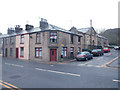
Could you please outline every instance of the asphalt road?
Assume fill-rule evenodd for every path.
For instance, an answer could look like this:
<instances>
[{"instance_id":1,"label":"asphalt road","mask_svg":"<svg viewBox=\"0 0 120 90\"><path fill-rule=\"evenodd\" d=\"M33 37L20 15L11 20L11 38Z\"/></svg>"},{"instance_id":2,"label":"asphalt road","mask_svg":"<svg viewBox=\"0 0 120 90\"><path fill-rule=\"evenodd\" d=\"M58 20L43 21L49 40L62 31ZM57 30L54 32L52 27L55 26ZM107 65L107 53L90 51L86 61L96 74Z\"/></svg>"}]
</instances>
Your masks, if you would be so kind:
<instances>
[{"instance_id":1,"label":"asphalt road","mask_svg":"<svg viewBox=\"0 0 120 90\"><path fill-rule=\"evenodd\" d=\"M116 50L111 50L111 52L109 53L105 53L104 56L95 57L91 60L85 61L76 61L65 63L58 63L52 64L40 63L25 61L9 59L2 58L2 81L0 82L6 82L20 88L118 88L118 84L120 83L119 79L120 80L118 76L119 66L117 62L119 61L118 55L118 51ZM3 88L7 88L6 87L2 85ZM108 64L109 66L109 67L107 66Z\"/></svg>"}]
</instances>

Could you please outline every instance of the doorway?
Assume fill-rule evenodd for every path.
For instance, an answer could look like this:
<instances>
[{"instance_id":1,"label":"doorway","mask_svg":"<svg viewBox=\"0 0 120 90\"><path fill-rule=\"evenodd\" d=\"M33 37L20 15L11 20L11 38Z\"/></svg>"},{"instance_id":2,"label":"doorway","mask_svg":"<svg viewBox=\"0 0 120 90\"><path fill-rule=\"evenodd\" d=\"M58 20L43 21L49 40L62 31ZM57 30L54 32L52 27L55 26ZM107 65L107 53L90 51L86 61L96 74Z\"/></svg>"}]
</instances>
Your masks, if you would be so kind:
<instances>
[{"instance_id":1,"label":"doorway","mask_svg":"<svg viewBox=\"0 0 120 90\"><path fill-rule=\"evenodd\" d=\"M57 50L55 49L50 49L50 61L56 61L57 54Z\"/></svg>"},{"instance_id":2,"label":"doorway","mask_svg":"<svg viewBox=\"0 0 120 90\"><path fill-rule=\"evenodd\" d=\"M16 58L20 57L19 56L19 50L20 49L16 48Z\"/></svg>"}]
</instances>

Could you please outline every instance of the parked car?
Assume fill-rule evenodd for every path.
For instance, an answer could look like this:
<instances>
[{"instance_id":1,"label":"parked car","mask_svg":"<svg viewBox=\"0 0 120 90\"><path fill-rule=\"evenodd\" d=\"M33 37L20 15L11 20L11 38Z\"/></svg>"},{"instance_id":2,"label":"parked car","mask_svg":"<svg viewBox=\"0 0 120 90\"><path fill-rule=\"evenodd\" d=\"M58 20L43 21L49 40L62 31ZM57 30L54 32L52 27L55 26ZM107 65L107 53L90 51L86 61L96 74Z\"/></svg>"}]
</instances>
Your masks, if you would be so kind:
<instances>
[{"instance_id":1,"label":"parked car","mask_svg":"<svg viewBox=\"0 0 120 90\"><path fill-rule=\"evenodd\" d=\"M89 53L91 52L85 51L83 52L81 52L77 53L76 58L77 61L84 60L92 59L93 58L93 54Z\"/></svg>"},{"instance_id":2,"label":"parked car","mask_svg":"<svg viewBox=\"0 0 120 90\"><path fill-rule=\"evenodd\" d=\"M108 47L104 47L103 50L105 52L110 52L110 49Z\"/></svg>"},{"instance_id":3,"label":"parked car","mask_svg":"<svg viewBox=\"0 0 120 90\"><path fill-rule=\"evenodd\" d=\"M92 53L94 56L99 56L104 55L104 51L101 49L94 49L93 48Z\"/></svg>"},{"instance_id":4,"label":"parked car","mask_svg":"<svg viewBox=\"0 0 120 90\"><path fill-rule=\"evenodd\" d=\"M120 47L119 46L115 46L114 49L116 50L120 50Z\"/></svg>"},{"instance_id":5,"label":"parked car","mask_svg":"<svg viewBox=\"0 0 120 90\"><path fill-rule=\"evenodd\" d=\"M86 51L91 53L93 51L89 49L82 49L83 52Z\"/></svg>"}]
</instances>

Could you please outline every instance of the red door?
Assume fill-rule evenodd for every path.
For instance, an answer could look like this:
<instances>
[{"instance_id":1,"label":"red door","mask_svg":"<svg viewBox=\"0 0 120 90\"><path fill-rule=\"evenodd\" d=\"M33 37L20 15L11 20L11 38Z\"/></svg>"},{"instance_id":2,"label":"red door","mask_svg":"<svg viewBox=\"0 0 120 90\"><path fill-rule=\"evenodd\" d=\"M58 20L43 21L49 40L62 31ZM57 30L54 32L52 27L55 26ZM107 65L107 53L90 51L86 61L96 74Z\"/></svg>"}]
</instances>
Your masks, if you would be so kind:
<instances>
[{"instance_id":1,"label":"red door","mask_svg":"<svg viewBox=\"0 0 120 90\"><path fill-rule=\"evenodd\" d=\"M19 54L19 50L20 49L16 48L16 58L18 58Z\"/></svg>"},{"instance_id":2,"label":"red door","mask_svg":"<svg viewBox=\"0 0 120 90\"><path fill-rule=\"evenodd\" d=\"M57 51L56 49L50 49L50 61L56 61Z\"/></svg>"}]
</instances>

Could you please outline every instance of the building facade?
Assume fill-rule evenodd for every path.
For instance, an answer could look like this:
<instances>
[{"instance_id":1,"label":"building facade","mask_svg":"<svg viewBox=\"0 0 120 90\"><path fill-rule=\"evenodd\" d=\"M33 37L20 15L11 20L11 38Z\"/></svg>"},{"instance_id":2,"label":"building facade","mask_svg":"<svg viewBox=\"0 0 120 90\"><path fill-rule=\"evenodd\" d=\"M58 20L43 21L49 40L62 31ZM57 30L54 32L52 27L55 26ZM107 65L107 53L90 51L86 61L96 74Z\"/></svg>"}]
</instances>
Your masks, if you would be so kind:
<instances>
[{"instance_id":1,"label":"building facade","mask_svg":"<svg viewBox=\"0 0 120 90\"><path fill-rule=\"evenodd\" d=\"M5 36L0 37L0 39L2 42L0 43L1 49L2 47L1 52L3 53L3 57L12 58L23 59L27 60L42 61L59 61L68 59L72 59L76 56L78 52L80 52L84 49L92 49L101 48L108 45L108 41L105 37L98 35L93 27L78 29L77 29L74 27L73 26L70 30L66 30L62 28L58 27L54 25L48 24L47 20L41 19L39 27L34 28L34 26L30 25L27 24L25 30L24 30L18 25L16 25L15 30L12 28L8 28L8 34L4 35Z\"/></svg>"},{"instance_id":2,"label":"building facade","mask_svg":"<svg viewBox=\"0 0 120 90\"><path fill-rule=\"evenodd\" d=\"M77 53L82 51L82 35L80 34L76 34L64 29L58 27L47 23L48 22L41 21L40 23L40 27L36 28L35 28L24 30L19 29L15 31L18 31L13 33L7 34L7 35L3 37L4 45L4 51L3 49L4 55L2 56L10 58L15 58L28 60L41 61L60 61L62 57L63 59L64 60L74 58L74 57ZM10 30L9 31L10 33Z\"/></svg>"},{"instance_id":3,"label":"building facade","mask_svg":"<svg viewBox=\"0 0 120 90\"><path fill-rule=\"evenodd\" d=\"M77 29L74 27L73 26L70 30L71 32L79 34L82 34L83 38L82 36L82 43L83 41L82 45L83 49L92 49L103 48L104 46L108 46L109 42L108 44L108 39L96 33L95 29L93 27L85 28Z\"/></svg>"}]
</instances>

